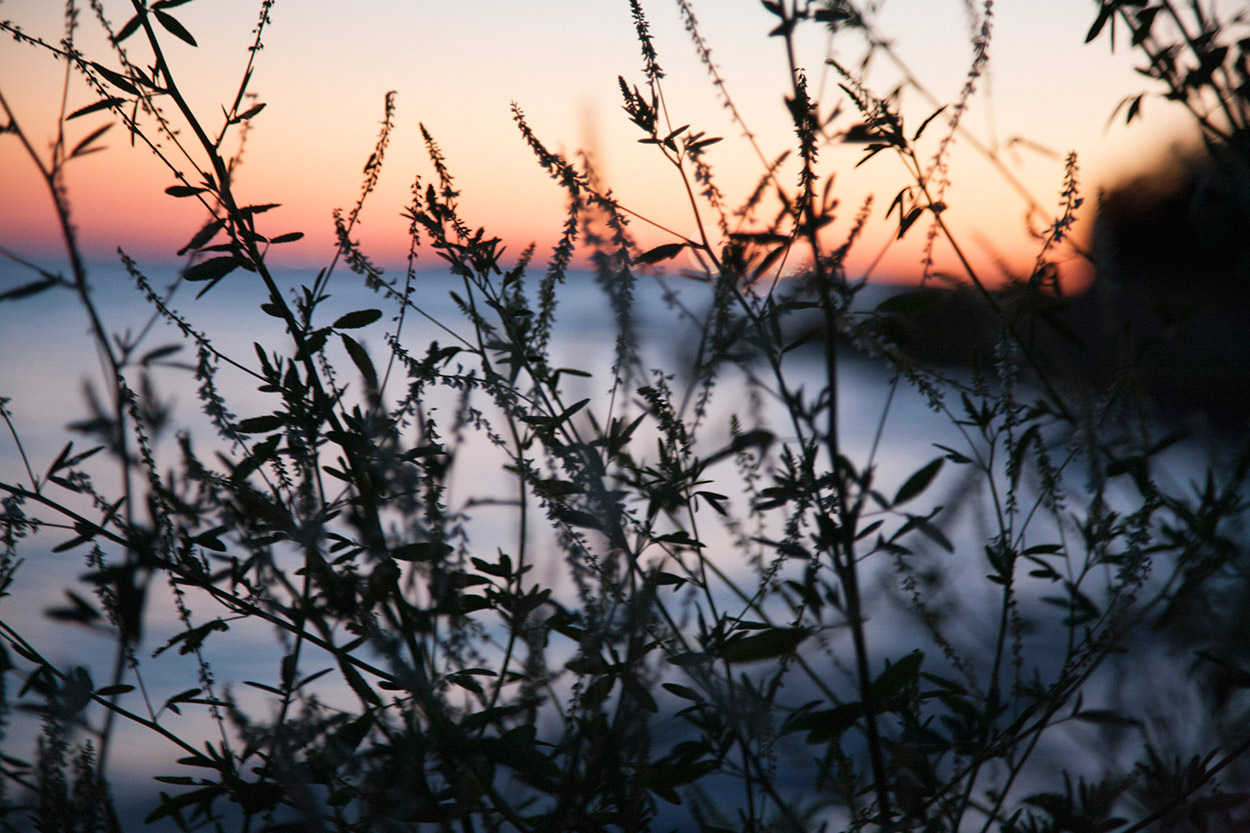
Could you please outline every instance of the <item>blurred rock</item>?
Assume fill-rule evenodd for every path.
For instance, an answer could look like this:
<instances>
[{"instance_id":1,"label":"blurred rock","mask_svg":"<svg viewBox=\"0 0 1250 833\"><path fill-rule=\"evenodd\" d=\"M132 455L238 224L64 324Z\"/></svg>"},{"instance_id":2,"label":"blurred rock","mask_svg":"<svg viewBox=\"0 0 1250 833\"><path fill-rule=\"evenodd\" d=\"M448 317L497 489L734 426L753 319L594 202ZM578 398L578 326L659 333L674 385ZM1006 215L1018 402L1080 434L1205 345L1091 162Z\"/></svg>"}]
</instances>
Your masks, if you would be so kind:
<instances>
[{"instance_id":1,"label":"blurred rock","mask_svg":"<svg viewBox=\"0 0 1250 833\"><path fill-rule=\"evenodd\" d=\"M1250 154L1224 153L1219 161L1203 151L1176 152L1157 166L1107 189L1099 200L1088 247L1096 276L1086 293L1068 299L1020 282L996 293L996 300L1040 361L1068 387L1096 393L1128 374L1166 422L1184 422L1199 414L1224 431L1243 432L1250 428L1250 162ZM908 313L887 315L882 325L887 335L919 362L960 367L979 354L984 365L990 360L1001 329L984 298L971 288L940 290L933 300Z\"/></svg>"}]
</instances>

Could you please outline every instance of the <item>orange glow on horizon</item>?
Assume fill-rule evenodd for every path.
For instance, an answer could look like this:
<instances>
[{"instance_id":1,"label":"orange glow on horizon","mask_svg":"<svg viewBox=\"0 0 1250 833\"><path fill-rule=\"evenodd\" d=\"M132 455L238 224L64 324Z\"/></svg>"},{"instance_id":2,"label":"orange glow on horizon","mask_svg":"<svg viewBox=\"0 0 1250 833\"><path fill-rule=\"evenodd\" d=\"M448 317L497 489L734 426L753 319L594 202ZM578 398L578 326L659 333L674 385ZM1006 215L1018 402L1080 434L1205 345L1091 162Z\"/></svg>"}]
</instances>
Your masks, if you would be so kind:
<instances>
[{"instance_id":1,"label":"orange glow on horizon","mask_svg":"<svg viewBox=\"0 0 1250 833\"><path fill-rule=\"evenodd\" d=\"M547 148L569 154L589 146L607 185L622 204L689 239L698 235L683 184L620 111L616 74L642 84L629 17L567 0L544 0L549 27L534 26L532 10L500 7L497 18L473 23L452 8L418 10L383 1L344 17L313 10L296 17L277 12L252 87L268 107L254 119L234 184L244 203L281 203L259 225L267 235L304 231L305 239L273 250L276 263L303 268L323 266L335 252L331 209L350 209L359 194L361 170L374 145L385 90L399 89L398 113L381 180L352 233L373 261L392 268L405 262L409 244L404 211L414 175L433 176L417 125L429 127L454 173L465 221L503 239L509 263L532 241L539 267L555 246L566 212L566 196L538 165L513 125L508 103L516 99ZM1039 246L1026 227L1043 228L1057 210L1064 152L1073 146L1082 153L1083 217L1091 216L1097 186L1126 171L1124 160L1162 132L1103 128L1132 73L1127 59L1083 46L1084 17L1005 7L996 11L993 111L977 96L963 122L1041 205L1026 224L1028 207L1015 188L962 136L954 139L946 220L972 266L988 285L1031 272ZM71 162L65 181L81 243L90 259L114 259L118 246L140 259L169 264L207 217L203 205L161 193L178 180L145 148L130 149L124 128L116 126L101 139L108 149ZM921 275L927 216L892 244L899 214L885 215L895 194L909 184L905 170L885 152L860 168L863 145L831 145L821 149L821 180L834 170L839 220L825 231L825 241L838 246L867 194L875 197L871 220L847 262L851 279L872 268L875 281L914 281ZM718 64L767 157L794 145L793 129L781 101L785 77L776 39L764 38L768 14L750 2L730 15L708 9L703 25ZM758 181L762 165L718 100L671 10L649 9L666 70L665 97L675 121L726 139L706 152L729 207L739 205ZM202 40L198 50L174 43L170 59L185 80L187 95L215 130L246 59L247 30L255 21L252 3L223 1L179 7L185 22ZM51 199L12 135L0 135L0 246L52 261L61 249ZM958 10L934 4L881 20L927 85L948 100L957 94L968 65ZM37 150L45 152L54 133L61 67L28 45L0 44L1 76L24 81L5 90ZM16 4L12 16L33 21L27 28L55 42L60 10ZM812 52L809 75L832 111L838 80ZM935 107L911 91L900 104L913 130ZM675 238L636 219L629 227L644 250ZM945 240L936 241L935 271L959 276L963 269ZM99 113L66 124L69 145L109 119ZM1069 290L1088 282L1088 271L1063 254ZM68 109L91 103L97 95L75 81ZM401 50L406 25L424 33L419 49ZM929 128L922 153L931 154L944 127L940 118ZM86 53L106 60L109 51L97 36L81 45ZM797 181L793 160L777 176L793 191ZM844 130L856 119L846 111L832 127ZM419 265L435 267L438 256L425 250ZM168 139L161 151L186 166ZM885 73L873 85L885 91L895 80ZM715 214L704 205L704 224L715 230ZM222 147L233 154L237 135Z\"/></svg>"}]
</instances>

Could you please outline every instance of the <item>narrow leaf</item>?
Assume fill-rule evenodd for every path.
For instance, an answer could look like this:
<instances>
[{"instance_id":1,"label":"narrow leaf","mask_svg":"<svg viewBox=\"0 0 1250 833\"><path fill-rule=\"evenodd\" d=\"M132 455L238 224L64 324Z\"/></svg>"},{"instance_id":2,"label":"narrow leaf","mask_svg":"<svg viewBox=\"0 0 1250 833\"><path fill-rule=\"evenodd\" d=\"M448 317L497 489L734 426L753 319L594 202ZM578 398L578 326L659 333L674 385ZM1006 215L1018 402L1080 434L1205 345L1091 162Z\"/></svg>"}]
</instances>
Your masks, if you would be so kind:
<instances>
[{"instance_id":1,"label":"narrow leaf","mask_svg":"<svg viewBox=\"0 0 1250 833\"><path fill-rule=\"evenodd\" d=\"M238 433L245 434L264 433L282 428L285 423L283 419L277 415L269 414L243 420L236 424L235 429Z\"/></svg>"},{"instance_id":2,"label":"narrow leaf","mask_svg":"<svg viewBox=\"0 0 1250 833\"><path fill-rule=\"evenodd\" d=\"M114 125L110 122L94 130L78 143L69 154L69 159L86 152L86 148L94 141L111 128Z\"/></svg>"},{"instance_id":3,"label":"narrow leaf","mask_svg":"<svg viewBox=\"0 0 1250 833\"><path fill-rule=\"evenodd\" d=\"M198 44L189 31L176 19L170 15L158 9L154 9L153 12L158 22L170 33L192 46L197 48Z\"/></svg>"},{"instance_id":4,"label":"narrow leaf","mask_svg":"<svg viewBox=\"0 0 1250 833\"><path fill-rule=\"evenodd\" d=\"M731 640L722 645L717 654L718 658L730 663L742 663L774 658L793 652L810 634L808 628L770 628L751 636Z\"/></svg>"},{"instance_id":5,"label":"narrow leaf","mask_svg":"<svg viewBox=\"0 0 1250 833\"><path fill-rule=\"evenodd\" d=\"M209 259L194 265L185 270L183 274L184 279L188 281L206 281L219 279L235 269L239 264L235 258L230 256L223 256Z\"/></svg>"},{"instance_id":6,"label":"narrow leaf","mask_svg":"<svg viewBox=\"0 0 1250 833\"><path fill-rule=\"evenodd\" d=\"M680 698L695 702L704 702L704 698L696 691L690 688L674 683L663 683L662 687Z\"/></svg>"},{"instance_id":7,"label":"narrow leaf","mask_svg":"<svg viewBox=\"0 0 1250 833\"><path fill-rule=\"evenodd\" d=\"M140 364L145 367L153 362L179 352L182 348L182 344L168 344L149 351L141 358Z\"/></svg>"},{"instance_id":8,"label":"narrow leaf","mask_svg":"<svg viewBox=\"0 0 1250 833\"><path fill-rule=\"evenodd\" d=\"M901 239L921 215L923 212L923 207L915 206L900 221L900 226L898 231L897 238Z\"/></svg>"},{"instance_id":9,"label":"narrow leaf","mask_svg":"<svg viewBox=\"0 0 1250 833\"><path fill-rule=\"evenodd\" d=\"M178 198L190 197L206 191L207 188L180 185L176 185L165 188L165 193Z\"/></svg>"},{"instance_id":10,"label":"narrow leaf","mask_svg":"<svg viewBox=\"0 0 1250 833\"><path fill-rule=\"evenodd\" d=\"M878 706L900 694L918 681L919 670L925 655L919 651L914 651L895 662L885 669L872 684L872 692Z\"/></svg>"},{"instance_id":11,"label":"narrow leaf","mask_svg":"<svg viewBox=\"0 0 1250 833\"><path fill-rule=\"evenodd\" d=\"M1088 32L1085 39L1085 43L1090 43L1099 35L1102 29L1115 11L1117 4L1114 2L1104 2L1100 9L1098 16Z\"/></svg>"},{"instance_id":12,"label":"narrow leaf","mask_svg":"<svg viewBox=\"0 0 1250 833\"><path fill-rule=\"evenodd\" d=\"M378 386L378 380L375 368L364 348L347 334L340 334L344 346L365 381L367 387L371 390L376 390Z\"/></svg>"},{"instance_id":13,"label":"narrow leaf","mask_svg":"<svg viewBox=\"0 0 1250 833\"><path fill-rule=\"evenodd\" d=\"M309 334L304 341L303 345L295 352L294 361L302 361L319 352L324 347L330 333L329 328L321 328Z\"/></svg>"},{"instance_id":14,"label":"narrow leaf","mask_svg":"<svg viewBox=\"0 0 1250 833\"><path fill-rule=\"evenodd\" d=\"M946 109L946 105L942 105L922 122L922 123L913 136L912 142L917 141L921 136L929 124L941 113Z\"/></svg>"},{"instance_id":15,"label":"narrow leaf","mask_svg":"<svg viewBox=\"0 0 1250 833\"><path fill-rule=\"evenodd\" d=\"M202 227L184 247L177 251L177 255L181 256L192 250L199 250L209 242L224 226L225 218L219 218L211 220Z\"/></svg>"},{"instance_id":16,"label":"narrow leaf","mask_svg":"<svg viewBox=\"0 0 1250 833\"><path fill-rule=\"evenodd\" d=\"M128 93L138 95L138 90L130 80L124 76L95 62L91 62L91 66L105 78L110 83Z\"/></svg>"},{"instance_id":17,"label":"narrow leaf","mask_svg":"<svg viewBox=\"0 0 1250 833\"><path fill-rule=\"evenodd\" d=\"M1122 715L1115 711L1104 709L1089 709L1072 714L1073 719L1100 725L1124 728L1136 727L1141 725L1141 721Z\"/></svg>"},{"instance_id":18,"label":"narrow leaf","mask_svg":"<svg viewBox=\"0 0 1250 833\"><path fill-rule=\"evenodd\" d=\"M940 470L944 462L945 457L939 457L927 464L915 473L900 487L893 500L893 504L897 506L916 497L928 487Z\"/></svg>"},{"instance_id":19,"label":"narrow leaf","mask_svg":"<svg viewBox=\"0 0 1250 833\"><path fill-rule=\"evenodd\" d=\"M391 556L397 560L417 562L424 562L433 561L449 554L455 549L448 544L437 542L418 542L397 547L391 550Z\"/></svg>"},{"instance_id":20,"label":"narrow leaf","mask_svg":"<svg viewBox=\"0 0 1250 833\"><path fill-rule=\"evenodd\" d=\"M376 321L382 316L382 311L375 309L366 309L347 313L336 320L332 326L336 329L351 329L363 327Z\"/></svg>"},{"instance_id":21,"label":"narrow leaf","mask_svg":"<svg viewBox=\"0 0 1250 833\"><path fill-rule=\"evenodd\" d=\"M109 685L99 689L94 692L97 696L108 697L119 694L126 693L135 689L135 686L127 684Z\"/></svg>"},{"instance_id":22,"label":"narrow leaf","mask_svg":"<svg viewBox=\"0 0 1250 833\"><path fill-rule=\"evenodd\" d=\"M636 259L635 263L652 264L675 257L688 244L682 243L674 243L661 245L639 255Z\"/></svg>"},{"instance_id":23,"label":"narrow leaf","mask_svg":"<svg viewBox=\"0 0 1250 833\"><path fill-rule=\"evenodd\" d=\"M125 99L117 97L108 97L89 105L87 105L69 114L66 118L67 121L112 107L120 104L125 103Z\"/></svg>"},{"instance_id":24,"label":"narrow leaf","mask_svg":"<svg viewBox=\"0 0 1250 833\"><path fill-rule=\"evenodd\" d=\"M49 277L34 282L15 287L0 294L0 301L13 300L34 295L42 292L58 284L58 280L54 277Z\"/></svg>"},{"instance_id":25,"label":"narrow leaf","mask_svg":"<svg viewBox=\"0 0 1250 833\"><path fill-rule=\"evenodd\" d=\"M261 112L266 107L266 103L259 103L254 105L244 112L236 117L236 121L244 121L252 118Z\"/></svg>"},{"instance_id":26,"label":"narrow leaf","mask_svg":"<svg viewBox=\"0 0 1250 833\"><path fill-rule=\"evenodd\" d=\"M130 18L124 26L112 37L112 44L119 44L132 35L138 30L141 24L141 16L138 13Z\"/></svg>"},{"instance_id":27,"label":"narrow leaf","mask_svg":"<svg viewBox=\"0 0 1250 833\"><path fill-rule=\"evenodd\" d=\"M279 207L282 204L274 203L263 204L244 206L239 209L239 213L245 217L251 218L256 214L263 213Z\"/></svg>"}]
</instances>

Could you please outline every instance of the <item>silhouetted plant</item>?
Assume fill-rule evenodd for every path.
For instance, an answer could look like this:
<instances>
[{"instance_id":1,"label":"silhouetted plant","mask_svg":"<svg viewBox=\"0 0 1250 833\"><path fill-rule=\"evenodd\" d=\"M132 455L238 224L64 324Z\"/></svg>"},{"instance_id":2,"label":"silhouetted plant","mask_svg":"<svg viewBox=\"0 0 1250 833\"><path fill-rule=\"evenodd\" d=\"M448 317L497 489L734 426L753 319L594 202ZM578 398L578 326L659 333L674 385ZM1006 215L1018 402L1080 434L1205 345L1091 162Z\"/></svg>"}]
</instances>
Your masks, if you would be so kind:
<instances>
[{"instance_id":1,"label":"silhouetted plant","mask_svg":"<svg viewBox=\"0 0 1250 833\"><path fill-rule=\"evenodd\" d=\"M895 338L936 298L925 286L868 306L846 259L873 213L867 202L834 243L837 201L821 165L836 108L813 93L795 39L823 27L883 47L866 13L849 2L765 2L790 71L784 110L796 137L790 159L761 157L761 187L735 212L715 183L711 136L669 113L658 47L640 2L627 4L643 55L642 77L618 82L626 116L684 187L692 231L642 252L629 229L640 218L618 202L589 167L550 150L517 104L511 115L539 163L569 197L562 234L544 270L534 268L534 247L505 263L501 241L463 215L449 158L422 125L433 174L412 184L408 269L392 279L351 236L381 171L395 118L392 92L355 206L334 213L337 255L310 283L287 288L269 266L268 249L300 237L263 228L268 204L245 200L223 141L263 111L248 88L272 2L263 1L247 68L217 131L186 102L161 47L167 37L197 43L172 11L192 0L138 1L119 30L91 4L116 53L101 63L75 48L76 4L59 47L0 22L18 41L57 56L102 98L60 121L50 159L42 158L2 97L8 128L44 175L66 240L70 277L49 270L0 297L12 303L59 288L76 292L107 366L86 421L69 426L103 443L80 453L71 444L39 475L10 412L2 412L26 471L2 475L0 596L11 587L21 550L87 551L85 585L52 619L108 631L117 643L112 677L99 687L85 669L48 660L48 636L0 616L0 717L17 700L45 723L35 763L3 755L5 826L46 830L119 830L108 786L119 722L175 749L146 817L184 829L713 830L1138 831L1157 823L1234 830L1248 796L1228 777L1250 745L1243 727L1216 719L1221 736L1157 737L1158 703L1114 693L1113 676L1160 660L1150 642L1196 606L1214 611L1197 656L1162 657L1173 673L1195 660L1221 669L1222 687L1184 689L1227 715L1249 678L1241 657L1215 651L1233 606L1220 597L1243 583L1248 451L1178 487L1160 462L1181 437L1163 436L1135 408L1130 368L1096 396L1047 367L1035 335L1059 329L1054 263L1082 202L1074 154L1033 273L998 294L967 260L946 222L949 147L988 58L991 3L969 8L976 34L964 89L915 128L860 73L835 64L870 156L894 156L912 179L885 211L898 239L923 219L929 227L921 278L938 244L950 246L1000 332L993 355L953 379L917 364ZM206 293L243 271L260 284L286 346L230 356L124 252L120 260L157 316L182 332L201 405L216 433L211 460L180 433L173 459L160 459L155 439L174 419L146 374L177 351L108 332L74 234L61 174L103 134L100 128L66 152L69 120L106 111L166 163L178 182L166 194L201 202L210 215L186 246L179 278ZM860 460L847 449L838 416L846 362L869 360L891 396L877 423L878 440L899 385L915 387L953 437L898 483L880 482L877 441ZM555 324L581 239L617 325L607 379L554 357ZM635 311L636 281L682 254L703 297L666 292L675 326L689 326L691 350L657 369L644 354ZM257 626L272 629L280 647L267 680L243 679L212 653ZM415 267L421 250L434 252L453 279L458 320L440 319L425 302L433 280ZM340 261L380 298L377 306L331 315L325 306ZM161 700L146 671L176 652L195 659L195 684ZM735 119L743 125L688 2L677 2L685 26ZM182 627L155 650L145 625L163 593ZM1097 733L1106 755L1073 762L1063 753L1083 726ZM419 349L401 337L411 316L431 318L443 334ZM264 396L265 413L236 414L239 379ZM537 567L563 558L568 581L544 582ZM482 514L500 504L514 514L511 533ZM208 716L203 735L175 719L187 709ZM1102 4L1140 25L1141 3ZM585 376L606 393L579 396ZM380 350L361 335L385 327Z\"/></svg>"}]
</instances>

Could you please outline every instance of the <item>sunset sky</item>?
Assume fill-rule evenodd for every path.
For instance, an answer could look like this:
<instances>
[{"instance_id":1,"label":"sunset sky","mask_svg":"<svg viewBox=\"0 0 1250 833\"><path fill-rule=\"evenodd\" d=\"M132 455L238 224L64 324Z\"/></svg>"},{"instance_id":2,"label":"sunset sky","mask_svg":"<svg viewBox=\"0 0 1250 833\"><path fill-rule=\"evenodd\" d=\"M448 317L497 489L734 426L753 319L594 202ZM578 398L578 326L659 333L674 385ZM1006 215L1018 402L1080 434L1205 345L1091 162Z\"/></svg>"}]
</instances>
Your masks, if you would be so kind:
<instances>
[{"instance_id":1,"label":"sunset sky","mask_svg":"<svg viewBox=\"0 0 1250 833\"><path fill-rule=\"evenodd\" d=\"M322 266L332 252L331 209L354 203L388 89L398 91L396 126L381 182L357 230L367 252L379 263L397 264L406 250L404 208L414 174L430 176L417 125L422 122L438 140L459 183L466 219L503 238L513 253L534 240L544 256L560 231L565 197L537 165L511 122L509 102L517 102L548 147L563 151L590 150L617 197L635 211L689 235L694 227L677 178L621 112L616 76L644 84L627 0L482 0L473 4L372 0L364 4L276 2L251 86L267 108L254 119L236 186L245 202L283 204L261 226L270 235L299 230L308 237L283 249L282 264ZM1057 209L1065 152L1076 149L1089 207L1099 185L1142 169L1180 133L1180 122L1163 101L1147 100L1144 123L1107 122L1121 98L1149 89L1149 81L1133 72L1134 54L1082 42L1097 8L1090 0L1002 0L994 4L990 68L963 123L1026 185L1048 212ZM75 160L66 171L74 218L90 258L108 258L118 245L141 259L167 263L203 221L203 207L161 193L176 180L162 164L117 126L102 138L108 150ZM793 144L793 131L781 99L786 83L783 41L765 36L774 19L756 0L696 0L692 5L732 95L770 158ZM727 139L707 152L731 205L741 202L760 176L761 164L719 103L672 3L653 0L645 5L660 54L666 97L674 123ZM177 78L213 133L238 87L260 4L255 0L200 0L170 10L198 39L198 49L165 39ZM951 160L950 222L981 265L998 258L1026 271L1037 250L1024 229L1025 202L963 137ZM965 3L955 0L895 0L879 4L876 26L927 89L943 103L957 98L971 59ZM0 245L51 269L63 268L50 200L15 136L0 134ZM874 222L852 265L862 269L879 251L895 226L882 215L904 181L900 164L885 152L856 170L862 145L843 145L822 150L822 176L836 171L841 207L832 240L839 240L866 193L876 194ZM35 146L45 152L55 134L63 67L41 50L0 39L0 88ZM827 42L813 25L799 55L813 90L823 89L824 115L841 99L845 113L832 126L846 129L856 120L825 61ZM0 17L54 43L62 35L62 5L51 0L0 0ZM915 272L924 230L919 226L885 259L882 278ZM89 10L82 14L79 47L92 59L117 67ZM880 54L868 68L868 83L882 94L899 84L899 70ZM935 109L916 89L902 92L903 113L912 130ZM863 56L863 38L847 31L832 42L837 59L853 65ZM68 123L70 146L109 119L99 112ZM78 79L71 81L69 110L91 103L97 97ZM129 2L104 2L116 29L129 17ZM632 228L646 246L670 241L638 221ZM944 129L936 121L926 133L921 150L931 155ZM0 288L29 279L0 261ZM140 35L126 42L134 59L149 60Z\"/></svg>"}]
</instances>

